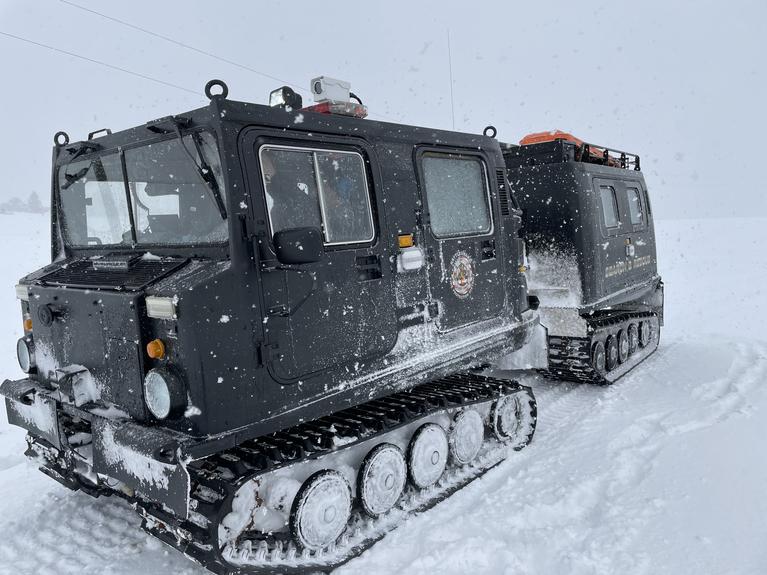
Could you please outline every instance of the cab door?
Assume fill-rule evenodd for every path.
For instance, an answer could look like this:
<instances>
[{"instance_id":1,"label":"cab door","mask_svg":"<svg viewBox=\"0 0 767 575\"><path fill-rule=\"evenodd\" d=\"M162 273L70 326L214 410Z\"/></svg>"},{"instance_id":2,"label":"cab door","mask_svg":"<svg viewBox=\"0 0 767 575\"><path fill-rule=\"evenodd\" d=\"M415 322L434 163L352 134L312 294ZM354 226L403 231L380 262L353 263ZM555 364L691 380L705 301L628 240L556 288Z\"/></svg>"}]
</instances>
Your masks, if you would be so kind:
<instances>
[{"instance_id":1,"label":"cab door","mask_svg":"<svg viewBox=\"0 0 767 575\"><path fill-rule=\"evenodd\" d=\"M244 140L249 151L247 165L257 212L263 214L260 223L264 230L259 243L260 288L264 307L265 360L273 376L280 381L295 381L338 368L351 375L364 367L367 361L388 351L396 340L396 318L392 272L386 261L379 239L381 227L374 189L376 180L369 150L365 146L325 140L320 146L308 141L289 141L252 134ZM273 243L274 234L280 231L308 227L319 228L324 240L324 252L319 262L285 265L277 261Z\"/></svg>"},{"instance_id":2,"label":"cab door","mask_svg":"<svg viewBox=\"0 0 767 575\"><path fill-rule=\"evenodd\" d=\"M654 276L657 268L656 260L654 234L646 191L641 180L621 180L621 187L625 202L627 228L624 234L626 246L627 267L626 284L628 286L639 284L649 280Z\"/></svg>"},{"instance_id":3,"label":"cab door","mask_svg":"<svg viewBox=\"0 0 767 575\"><path fill-rule=\"evenodd\" d=\"M625 281L627 265L626 260L626 248L624 244L624 235L628 227L621 199L623 191L619 181L611 179L594 178L594 186L599 204L598 210L599 214L598 218L602 239L600 243L600 249L596 251L600 264L599 269L603 270L602 279L602 290L600 297L609 295L625 287Z\"/></svg>"},{"instance_id":4,"label":"cab door","mask_svg":"<svg viewBox=\"0 0 767 575\"><path fill-rule=\"evenodd\" d=\"M646 193L641 182L634 180L594 178L594 186L599 198L601 215L600 224L603 242L598 252L602 260L603 277L603 297L651 278L655 269L655 252L653 234L649 218Z\"/></svg>"},{"instance_id":5,"label":"cab door","mask_svg":"<svg viewBox=\"0 0 767 575\"><path fill-rule=\"evenodd\" d=\"M482 320L499 316L503 312L505 292L494 233L497 225L492 207L488 162L483 154L470 151L435 148L421 148L416 153L422 202L424 209L424 239L427 246L427 270L430 286L431 299L437 302L439 310L437 324L439 331L447 331Z\"/></svg>"}]
</instances>

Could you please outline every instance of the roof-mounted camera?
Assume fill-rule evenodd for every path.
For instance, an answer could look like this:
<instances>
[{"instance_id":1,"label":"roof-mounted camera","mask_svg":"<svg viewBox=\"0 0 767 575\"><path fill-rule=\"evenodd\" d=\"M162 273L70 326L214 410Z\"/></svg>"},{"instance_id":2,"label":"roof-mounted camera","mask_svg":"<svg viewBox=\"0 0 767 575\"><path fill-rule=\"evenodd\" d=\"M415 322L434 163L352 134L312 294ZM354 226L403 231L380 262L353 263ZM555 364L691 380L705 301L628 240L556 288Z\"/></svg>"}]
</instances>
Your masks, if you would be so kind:
<instances>
[{"instance_id":1,"label":"roof-mounted camera","mask_svg":"<svg viewBox=\"0 0 767 575\"><path fill-rule=\"evenodd\" d=\"M367 117L367 108L363 104L360 98L353 93L349 82L325 76L319 76L310 81L310 90L316 103L302 109L302 97L289 87L285 86L270 92L269 106L293 110L301 109L307 111L326 114L341 115L363 118Z\"/></svg>"}]
</instances>

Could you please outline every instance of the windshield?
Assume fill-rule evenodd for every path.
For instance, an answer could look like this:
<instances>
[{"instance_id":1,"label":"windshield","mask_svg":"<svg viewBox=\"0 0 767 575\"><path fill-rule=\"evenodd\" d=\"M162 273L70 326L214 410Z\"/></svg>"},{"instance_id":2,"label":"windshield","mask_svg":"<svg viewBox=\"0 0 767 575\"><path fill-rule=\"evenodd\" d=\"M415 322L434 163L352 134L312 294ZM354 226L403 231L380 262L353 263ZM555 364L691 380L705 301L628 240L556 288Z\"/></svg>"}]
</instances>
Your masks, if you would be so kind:
<instances>
[{"instance_id":1,"label":"windshield","mask_svg":"<svg viewBox=\"0 0 767 575\"><path fill-rule=\"evenodd\" d=\"M68 244L72 247L145 244L160 245L197 245L226 242L228 234L224 208L224 193L221 165L215 140L210 133L197 133L183 137L183 143L177 138L126 150L122 155L118 152L68 163L59 169L59 190L63 232Z\"/></svg>"}]
</instances>

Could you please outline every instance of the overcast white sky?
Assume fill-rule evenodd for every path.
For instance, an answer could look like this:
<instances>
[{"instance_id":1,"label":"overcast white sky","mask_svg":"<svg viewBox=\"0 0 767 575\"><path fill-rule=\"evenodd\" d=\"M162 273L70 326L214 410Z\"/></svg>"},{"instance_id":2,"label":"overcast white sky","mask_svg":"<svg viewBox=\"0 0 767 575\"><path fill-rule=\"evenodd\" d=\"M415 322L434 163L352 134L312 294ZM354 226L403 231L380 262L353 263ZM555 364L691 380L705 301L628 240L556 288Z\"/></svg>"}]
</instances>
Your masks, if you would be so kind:
<instances>
[{"instance_id":1,"label":"overcast white sky","mask_svg":"<svg viewBox=\"0 0 767 575\"><path fill-rule=\"evenodd\" d=\"M767 79L765 27L767 8L765 0L682 2L657 1L447 2L386 1L300 2L151 1L109 2L70 1L300 86L307 86L311 77L322 74L348 79L376 118L449 129L452 125L447 42L447 29L451 36L456 129L479 133L487 123L497 126L500 140L514 142L528 132L560 128L586 140L641 154L657 217L686 217L720 215L764 215L767 211L767 189L763 176L763 138L767 131ZM205 105L203 86L212 77L222 78L230 85L230 98L265 103L269 91L282 83L160 39L57 0L20 1L0 0L0 30L174 84L175 88L0 35L3 81L0 98L6 136L2 138L0 200L37 191L44 199L49 195L52 135L64 129L75 139L84 139L89 131L107 127L117 130Z\"/></svg>"}]
</instances>

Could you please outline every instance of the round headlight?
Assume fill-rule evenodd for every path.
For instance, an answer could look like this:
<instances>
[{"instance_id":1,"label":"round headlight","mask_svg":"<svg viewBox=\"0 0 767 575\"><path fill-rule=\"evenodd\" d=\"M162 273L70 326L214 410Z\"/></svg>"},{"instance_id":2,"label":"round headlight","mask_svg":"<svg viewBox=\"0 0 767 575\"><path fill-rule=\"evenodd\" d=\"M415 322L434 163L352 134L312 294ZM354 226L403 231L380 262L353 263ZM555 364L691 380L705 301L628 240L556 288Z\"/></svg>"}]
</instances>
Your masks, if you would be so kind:
<instances>
[{"instance_id":1,"label":"round headlight","mask_svg":"<svg viewBox=\"0 0 767 575\"><path fill-rule=\"evenodd\" d=\"M30 373L34 368L34 356L32 343L31 339L26 338L22 338L18 340L16 349L17 353L17 357L21 370L25 373Z\"/></svg>"},{"instance_id":2,"label":"round headlight","mask_svg":"<svg viewBox=\"0 0 767 575\"><path fill-rule=\"evenodd\" d=\"M185 404L183 387L178 377L166 369L152 369L147 374L144 383L144 394L146 405L154 417L158 419L164 419L173 412L183 408Z\"/></svg>"}]
</instances>

